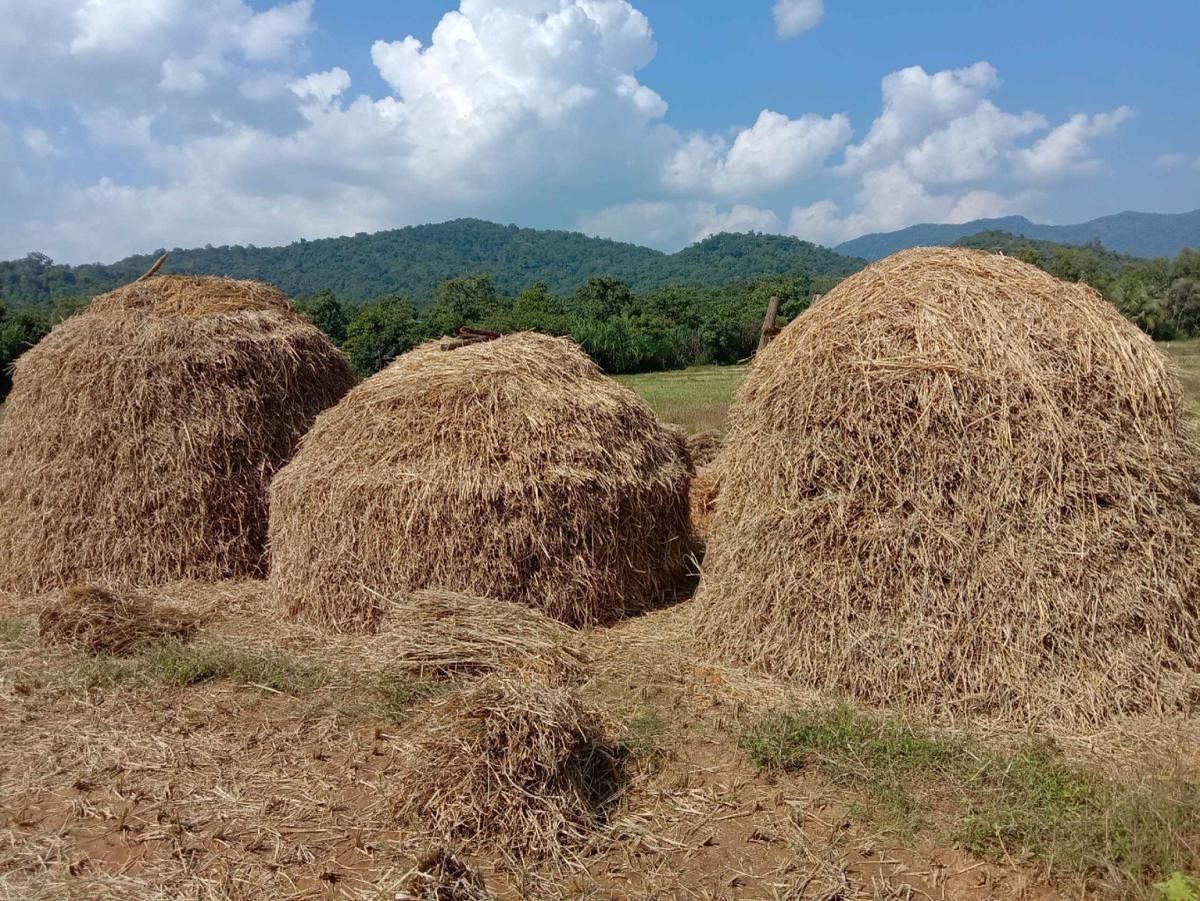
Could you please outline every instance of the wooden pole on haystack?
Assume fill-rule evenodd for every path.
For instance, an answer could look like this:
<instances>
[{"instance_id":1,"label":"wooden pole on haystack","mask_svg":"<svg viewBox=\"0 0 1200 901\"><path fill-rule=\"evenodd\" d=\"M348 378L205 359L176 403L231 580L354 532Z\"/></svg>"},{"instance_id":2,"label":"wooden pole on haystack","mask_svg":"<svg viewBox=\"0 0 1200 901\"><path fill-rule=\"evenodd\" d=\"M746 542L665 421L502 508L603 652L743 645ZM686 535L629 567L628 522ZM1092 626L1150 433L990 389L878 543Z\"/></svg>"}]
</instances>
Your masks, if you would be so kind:
<instances>
[{"instance_id":1,"label":"wooden pole on haystack","mask_svg":"<svg viewBox=\"0 0 1200 901\"><path fill-rule=\"evenodd\" d=\"M770 342L780 331L777 324L780 305L780 300L778 296L771 296L763 324L757 349L760 351L767 346Z\"/></svg>"}]
</instances>

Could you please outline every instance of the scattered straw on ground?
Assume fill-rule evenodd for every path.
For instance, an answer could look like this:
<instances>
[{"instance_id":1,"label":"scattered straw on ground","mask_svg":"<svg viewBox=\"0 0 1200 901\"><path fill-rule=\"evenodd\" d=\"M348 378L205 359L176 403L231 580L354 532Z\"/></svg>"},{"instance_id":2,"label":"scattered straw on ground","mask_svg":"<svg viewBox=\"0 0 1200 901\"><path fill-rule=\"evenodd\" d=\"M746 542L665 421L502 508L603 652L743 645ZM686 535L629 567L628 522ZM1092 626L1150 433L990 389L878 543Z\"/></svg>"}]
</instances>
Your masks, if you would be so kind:
<instances>
[{"instance_id":1,"label":"scattered straw on ground","mask_svg":"<svg viewBox=\"0 0 1200 901\"><path fill-rule=\"evenodd\" d=\"M620 795L621 765L605 738L602 719L568 691L530 682L488 679L435 701L412 722L412 735L403 759L411 790L396 800L399 816L447 842L497 849L518 858L556 856L582 844Z\"/></svg>"},{"instance_id":2,"label":"scattered straw on ground","mask_svg":"<svg viewBox=\"0 0 1200 901\"><path fill-rule=\"evenodd\" d=\"M194 633L199 624L196 618L174 608L154 604L147 596L125 592L119 593L93 586L70 586L44 606L37 620L41 639L46 643L69 645L94 654L123 655L150 641L169 638L186 639Z\"/></svg>"},{"instance_id":3,"label":"scattered straw on ground","mask_svg":"<svg viewBox=\"0 0 1200 901\"><path fill-rule=\"evenodd\" d=\"M682 435L660 424L638 396L604 375L572 341L524 332L447 351L434 341L398 358L320 417L293 460L272 484L271 533L272 583L278 598L293 614L341 631L377 628L389 599L423 587L436 587L525 604L572 625L610 621L652 602L684 569L688 553L687 486L692 473Z\"/></svg>"},{"instance_id":4,"label":"scattered straw on ground","mask_svg":"<svg viewBox=\"0 0 1200 901\"><path fill-rule=\"evenodd\" d=\"M165 276L140 281L95 299L88 309L66 320L17 361L0 433L0 591L41 592L82 581L137 585L187 578L215 579L262 572L267 523L267 485L320 411L337 400L354 382L348 362L323 334L294 312L280 293L258 283L216 278Z\"/></svg>"},{"instance_id":5,"label":"scattered straw on ground","mask_svg":"<svg viewBox=\"0 0 1200 901\"><path fill-rule=\"evenodd\" d=\"M409 671L419 678L455 679L496 673L537 677L553 684L577 683L585 679L591 659L583 649L579 633L533 608L441 590L421 590L391 605L377 639L392 649L391 664L398 670Z\"/></svg>"},{"instance_id":6,"label":"scattered straw on ground","mask_svg":"<svg viewBox=\"0 0 1200 901\"><path fill-rule=\"evenodd\" d=\"M878 705L906 705L1038 719L1098 720L1113 714L1186 709L1200 698L1191 665L1200 659L1200 502L1200 467L1181 420L1179 386L1154 344L1089 287L1061 282L1020 261L965 250L919 249L897 254L847 280L785 329L757 358L733 409L722 464L721 497L708 544L697 615L698 637L720 658Z\"/></svg>"}]
</instances>

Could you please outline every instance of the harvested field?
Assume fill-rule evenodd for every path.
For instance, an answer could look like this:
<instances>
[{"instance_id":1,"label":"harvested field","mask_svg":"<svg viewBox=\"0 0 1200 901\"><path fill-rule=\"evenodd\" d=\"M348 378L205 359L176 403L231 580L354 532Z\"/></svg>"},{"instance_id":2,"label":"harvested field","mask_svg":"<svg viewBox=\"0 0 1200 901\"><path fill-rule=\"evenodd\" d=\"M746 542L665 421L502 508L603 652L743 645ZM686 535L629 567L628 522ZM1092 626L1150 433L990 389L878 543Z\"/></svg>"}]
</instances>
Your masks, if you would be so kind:
<instances>
[{"instance_id":1,"label":"harvested field","mask_svg":"<svg viewBox=\"0 0 1200 901\"><path fill-rule=\"evenodd\" d=\"M819 692L701 659L690 644L692 600L606 628L571 630L522 606L523 617L498 602L437 592L385 598L383 626L374 634L335 635L302 621L280 622L265 582L175 583L157 588L150 599L202 624L186 643L170 638L113 658L41 643L37 619L49 596L0 595L0 898L460 898L952 899L1158 899L1151 886L1178 871L1200 872L1200 826L1193 806L1200 781L1200 720L1129 715L1090 728L1048 723L1035 735L980 714L935 726L911 712L833 705ZM605 733L625 762L628 781L603 821L544 860L449 845L402 823L395 808L412 786L407 762L416 720L449 695L496 676L509 680L545 678L603 717Z\"/></svg>"},{"instance_id":2,"label":"harvested field","mask_svg":"<svg viewBox=\"0 0 1200 901\"><path fill-rule=\"evenodd\" d=\"M1002 807L1025 796L997 795L992 777L977 790L953 768L962 765L935 743L900 745L865 712L861 721L825 717L820 696L699 660L688 645L689 603L581 635L590 658L586 678L572 690L582 704L601 713L606 737L625 762L628 780L603 819L544 859L517 857L464 841L455 847L405 823L396 806L412 794L411 754L419 723L472 683L458 672L451 683L427 680L392 665L404 643L401 635L330 636L301 623L281 624L264 603L264 584L166 585L160 600L206 621L192 641L109 660L42 646L34 624L43 599L8 598L0 603L0 743L0 898L201 896L250 898L387 897L410 890L421 864L446 851L478 873L498 897L966 898L1150 897L1148 885L1167 868L1194 869L1200 861L1200 829L1185 813L1200 781L1200 722L1135 717L1081 734L1062 727L1042 733L1057 744L1038 778L1059 779L1067 765L1120 790L1098 789L1099 809L1043 792L1038 807ZM963 721L938 742L980 742L990 755L1021 754L1029 737L995 721ZM749 749L753 735L815 735L815 759L798 743L786 766ZM1119 815L1135 797L1148 816L1121 824L1126 844L1119 850L1091 827L1097 816ZM1087 823L1076 854L1099 856L1092 864L1054 863L1063 848L1053 821ZM794 711L825 732L777 732L779 711ZM876 769L880 742L904 749L904 770ZM980 825L1015 818L1021 831L979 832ZM841 734L859 736L863 750L837 743ZM958 844L970 833L979 851Z\"/></svg>"}]
</instances>

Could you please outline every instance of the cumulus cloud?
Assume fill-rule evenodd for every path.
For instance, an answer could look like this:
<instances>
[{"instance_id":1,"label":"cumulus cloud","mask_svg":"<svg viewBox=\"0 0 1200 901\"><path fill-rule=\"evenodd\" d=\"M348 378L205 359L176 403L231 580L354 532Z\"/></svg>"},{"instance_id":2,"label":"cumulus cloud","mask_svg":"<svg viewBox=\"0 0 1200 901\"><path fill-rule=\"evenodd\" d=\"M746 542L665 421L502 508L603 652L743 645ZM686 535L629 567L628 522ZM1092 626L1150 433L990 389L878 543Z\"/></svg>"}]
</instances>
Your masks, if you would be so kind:
<instances>
[{"instance_id":1,"label":"cumulus cloud","mask_svg":"<svg viewBox=\"0 0 1200 901\"><path fill-rule=\"evenodd\" d=\"M344 93L351 83L350 74L338 66L326 71L313 73L289 83L289 88L301 99L314 101L322 106L327 106Z\"/></svg>"},{"instance_id":2,"label":"cumulus cloud","mask_svg":"<svg viewBox=\"0 0 1200 901\"><path fill-rule=\"evenodd\" d=\"M823 162L850 139L851 128L848 118L840 114L826 118L808 114L796 120L765 109L752 127L739 131L731 144L720 137L699 134L690 136L667 160L663 176L665 186L680 192L708 193L720 196L747 195L779 187L818 170Z\"/></svg>"},{"instance_id":3,"label":"cumulus cloud","mask_svg":"<svg viewBox=\"0 0 1200 901\"><path fill-rule=\"evenodd\" d=\"M1047 181L1070 175L1090 174L1100 170L1101 162L1091 154L1090 140L1111 135L1123 124L1133 118L1134 110L1126 105L1112 111L1093 115L1076 114L1029 148L1015 151L1013 157L1018 173L1029 181Z\"/></svg>"},{"instance_id":4,"label":"cumulus cloud","mask_svg":"<svg viewBox=\"0 0 1200 901\"><path fill-rule=\"evenodd\" d=\"M793 38L815 27L824 16L824 0L777 0L773 8L773 13L777 34L784 39Z\"/></svg>"}]
</instances>

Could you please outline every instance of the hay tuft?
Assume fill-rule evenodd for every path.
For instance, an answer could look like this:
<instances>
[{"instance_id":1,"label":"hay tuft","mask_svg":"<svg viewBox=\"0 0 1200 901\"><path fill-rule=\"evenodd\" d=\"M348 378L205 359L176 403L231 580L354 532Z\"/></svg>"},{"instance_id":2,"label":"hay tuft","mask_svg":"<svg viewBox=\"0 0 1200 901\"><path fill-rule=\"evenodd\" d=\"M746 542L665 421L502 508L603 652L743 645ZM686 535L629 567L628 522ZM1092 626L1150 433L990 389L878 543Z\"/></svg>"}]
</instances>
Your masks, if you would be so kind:
<instances>
[{"instance_id":1,"label":"hay tuft","mask_svg":"<svg viewBox=\"0 0 1200 901\"><path fill-rule=\"evenodd\" d=\"M322 415L271 489L272 588L290 613L327 627L347 631L377 629L389 598L431 586L528 605L573 626L610 621L650 603L684 571L688 548L687 485L692 473L682 435L660 424L646 404L626 388L606 377L572 341L522 332L444 352L435 340L402 356Z\"/></svg>"},{"instance_id":2,"label":"hay tuft","mask_svg":"<svg viewBox=\"0 0 1200 901\"><path fill-rule=\"evenodd\" d=\"M717 497L720 489L720 472L716 464L711 462L698 471L691 483L689 491L691 523L694 535L701 541L706 541L710 533L712 523L715 513Z\"/></svg>"},{"instance_id":3,"label":"hay tuft","mask_svg":"<svg viewBox=\"0 0 1200 901\"><path fill-rule=\"evenodd\" d=\"M712 429L708 429L688 434L686 439L689 453L694 467L698 470L711 464L716 458L720 451L723 444L723 437L719 431Z\"/></svg>"},{"instance_id":4,"label":"hay tuft","mask_svg":"<svg viewBox=\"0 0 1200 901\"><path fill-rule=\"evenodd\" d=\"M405 882L405 891L397 895L397 901L488 901L497 897L487 890L483 877L468 865L463 863L445 849L437 849L422 856L410 878Z\"/></svg>"},{"instance_id":5,"label":"hay tuft","mask_svg":"<svg viewBox=\"0 0 1200 901\"><path fill-rule=\"evenodd\" d=\"M572 684L585 680L591 661L576 630L520 604L480 598L441 590L420 590L390 607L379 637L395 650L390 656L391 666L423 678L447 679L474 678L489 674L505 674L539 678L551 684Z\"/></svg>"},{"instance_id":6,"label":"hay tuft","mask_svg":"<svg viewBox=\"0 0 1200 901\"><path fill-rule=\"evenodd\" d=\"M398 801L398 815L448 843L480 848L495 848L520 859L558 856L580 845L601 822L621 791L621 764L606 740L600 715L587 708L569 691L528 682L489 679L437 700L412 722L412 737L403 753L401 763L410 792Z\"/></svg>"},{"instance_id":7,"label":"hay tuft","mask_svg":"<svg viewBox=\"0 0 1200 901\"><path fill-rule=\"evenodd\" d=\"M156 605L143 595L118 593L95 586L77 585L68 588L47 603L40 612L38 620L40 638L45 644L66 645L94 654L124 655L151 641L171 638L185 640L193 635L199 624L194 616L164 605Z\"/></svg>"},{"instance_id":8,"label":"hay tuft","mask_svg":"<svg viewBox=\"0 0 1200 901\"><path fill-rule=\"evenodd\" d=\"M895 255L844 281L758 355L734 406L722 465L720 503L712 526L697 607L697 637L720 658L871 703L926 705L952 713L984 711L1001 716L1093 720L1132 711L1167 712L1187 705L1188 670L1200 657L1200 470L1181 418L1179 386L1154 344L1089 287L1061 282L1020 261L965 250L917 249Z\"/></svg>"},{"instance_id":9,"label":"hay tuft","mask_svg":"<svg viewBox=\"0 0 1200 901\"><path fill-rule=\"evenodd\" d=\"M160 275L96 298L86 310L68 319L17 361L0 436L0 591L42 592L83 580L132 585L252 575L262 572L267 524L266 486L320 411L336 401L354 382L346 358L316 329L302 320L279 292L256 282Z\"/></svg>"}]
</instances>

